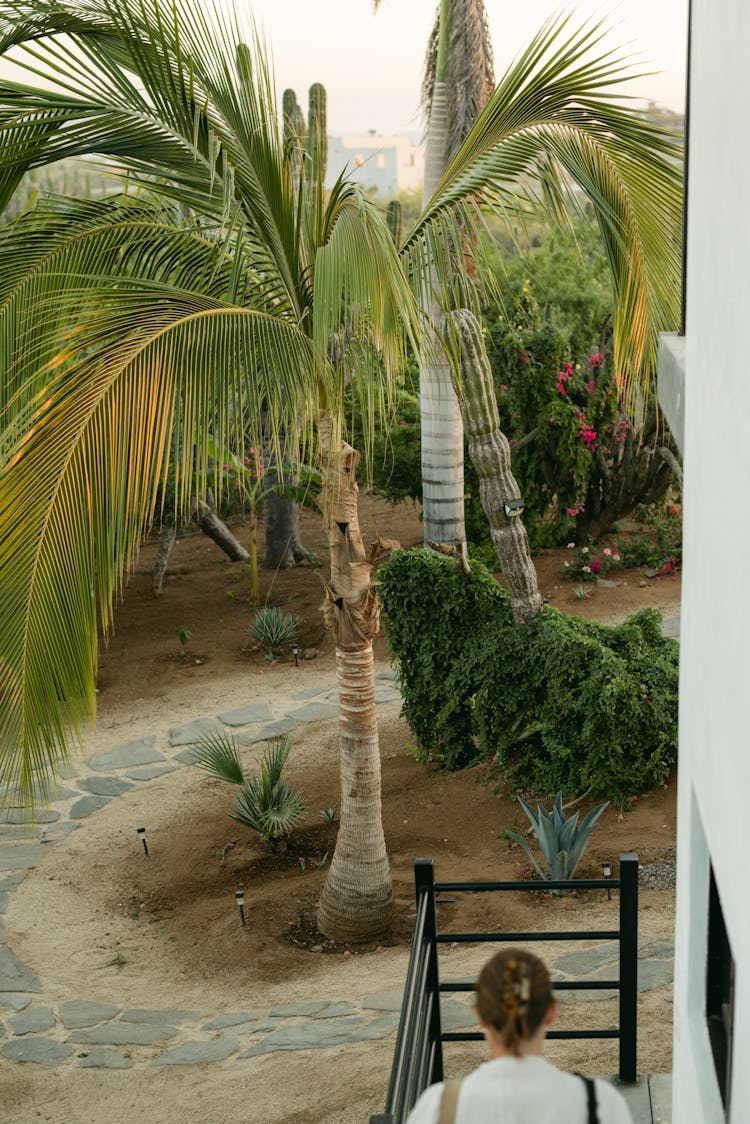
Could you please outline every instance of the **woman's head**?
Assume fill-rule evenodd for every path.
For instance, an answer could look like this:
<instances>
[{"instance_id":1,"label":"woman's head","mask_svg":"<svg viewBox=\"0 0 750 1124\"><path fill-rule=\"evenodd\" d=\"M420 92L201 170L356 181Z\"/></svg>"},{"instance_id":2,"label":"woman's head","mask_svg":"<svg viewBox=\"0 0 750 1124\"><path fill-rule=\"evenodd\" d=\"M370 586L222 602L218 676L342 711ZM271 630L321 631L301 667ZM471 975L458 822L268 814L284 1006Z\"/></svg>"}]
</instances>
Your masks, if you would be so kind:
<instances>
[{"instance_id":1,"label":"woman's head","mask_svg":"<svg viewBox=\"0 0 750 1124\"><path fill-rule=\"evenodd\" d=\"M482 969L476 985L478 1013L483 1024L498 1034L505 1050L517 1057L523 1052L523 1045L535 1036L553 1004L553 996L549 973L539 958L525 951L507 949L496 954Z\"/></svg>"}]
</instances>

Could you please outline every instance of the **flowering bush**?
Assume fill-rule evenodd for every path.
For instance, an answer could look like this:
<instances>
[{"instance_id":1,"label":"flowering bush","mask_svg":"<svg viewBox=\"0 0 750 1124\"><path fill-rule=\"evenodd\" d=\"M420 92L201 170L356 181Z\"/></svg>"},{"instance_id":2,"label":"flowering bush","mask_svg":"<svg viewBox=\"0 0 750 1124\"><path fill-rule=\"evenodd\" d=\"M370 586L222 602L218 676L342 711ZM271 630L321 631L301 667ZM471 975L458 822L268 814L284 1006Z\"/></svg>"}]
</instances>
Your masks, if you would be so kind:
<instances>
[{"instance_id":1,"label":"flowering bush","mask_svg":"<svg viewBox=\"0 0 750 1124\"><path fill-rule=\"evenodd\" d=\"M569 542L570 556L563 565L562 574L568 581L591 582L615 569L644 565L665 575L677 572L681 564L682 542L681 507L669 499L659 504L638 507L635 514L641 522L638 529L620 534L605 545L597 547L592 544L578 547Z\"/></svg>"}]
</instances>

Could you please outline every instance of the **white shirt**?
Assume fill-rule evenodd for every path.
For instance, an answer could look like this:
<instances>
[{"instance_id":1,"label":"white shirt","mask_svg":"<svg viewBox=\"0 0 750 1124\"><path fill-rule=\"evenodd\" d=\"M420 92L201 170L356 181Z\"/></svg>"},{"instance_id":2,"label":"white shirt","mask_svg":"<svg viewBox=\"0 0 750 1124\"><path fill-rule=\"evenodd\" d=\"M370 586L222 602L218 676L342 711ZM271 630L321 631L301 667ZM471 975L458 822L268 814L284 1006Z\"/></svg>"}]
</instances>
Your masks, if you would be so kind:
<instances>
[{"instance_id":1,"label":"white shirt","mask_svg":"<svg viewBox=\"0 0 750 1124\"><path fill-rule=\"evenodd\" d=\"M586 1088L580 1077L560 1071L540 1056L528 1055L521 1058L505 1057L493 1059L481 1065L462 1081L457 1104L456 1124L511 1124L588 1124ZM606 1081L595 1080L599 1124L633 1124L630 1112L620 1093ZM443 1084L439 1083L428 1088L418 1100L407 1119L406 1124L438 1124Z\"/></svg>"}]
</instances>

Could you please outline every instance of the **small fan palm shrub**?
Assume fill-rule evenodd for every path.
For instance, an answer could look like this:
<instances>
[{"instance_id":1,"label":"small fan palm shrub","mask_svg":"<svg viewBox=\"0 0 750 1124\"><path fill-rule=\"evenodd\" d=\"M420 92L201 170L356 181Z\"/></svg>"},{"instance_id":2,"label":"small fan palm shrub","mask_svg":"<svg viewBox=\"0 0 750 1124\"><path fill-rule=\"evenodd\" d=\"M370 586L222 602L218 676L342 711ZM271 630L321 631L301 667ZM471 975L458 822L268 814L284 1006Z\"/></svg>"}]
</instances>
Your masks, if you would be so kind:
<instances>
[{"instance_id":1,"label":"small fan palm shrub","mask_svg":"<svg viewBox=\"0 0 750 1124\"><path fill-rule=\"evenodd\" d=\"M542 870L525 839L516 832L510 830L505 833L522 847L543 880L560 881L572 879L576 868L584 852L596 824L610 801L598 805L585 816L579 825L579 812L567 818L563 810L562 793L558 793L551 813L537 804L537 815L523 799L518 799L529 820L534 831L548 869L548 874ZM565 891L552 891L559 894Z\"/></svg>"},{"instance_id":2,"label":"small fan palm shrub","mask_svg":"<svg viewBox=\"0 0 750 1124\"><path fill-rule=\"evenodd\" d=\"M258 609L252 624L249 629L251 636L262 644L266 650L267 659L272 660L281 652L283 647L296 641L300 623L300 617L283 612L280 608L266 606Z\"/></svg>"},{"instance_id":3,"label":"small fan palm shrub","mask_svg":"<svg viewBox=\"0 0 750 1124\"><path fill-rule=\"evenodd\" d=\"M220 733L204 737L194 745L194 763L212 776L239 786L233 810L228 813L233 820L256 831L274 850L278 850L304 811L304 800L301 793L282 780L282 772L292 747L291 739L286 736L272 739L270 748L263 757L259 774L248 777L244 775L239 744L233 736Z\"/></svg>"}]
</instances>

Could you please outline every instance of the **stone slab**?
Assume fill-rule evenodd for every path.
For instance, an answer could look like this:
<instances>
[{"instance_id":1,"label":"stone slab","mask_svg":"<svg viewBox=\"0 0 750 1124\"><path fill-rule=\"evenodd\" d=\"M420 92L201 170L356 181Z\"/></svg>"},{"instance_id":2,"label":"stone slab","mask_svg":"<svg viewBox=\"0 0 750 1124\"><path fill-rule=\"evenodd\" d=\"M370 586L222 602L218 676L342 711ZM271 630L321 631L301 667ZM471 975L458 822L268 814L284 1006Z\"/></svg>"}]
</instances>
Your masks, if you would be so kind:
<instances>
[{"instance_id":1,"label":"stone slab","mask_svg":"<svg viewBox=\"0 0 750 1124\"><path fill-rule=\"evenodd\" d=\"M296 728L298 724L297 720L287 716L262 727L255 731L242 731L236 736L241 745L246 746L269 740L276 737L280 737Z\"/></svg>"},{"instance_id":2,"label":"stone slab","mask_svg":"<svg viewBox=\"0 0 750 1124\"><path fill-rule=\"evenodd\" d=\"M69 1046L46 1037L30 1038L12 1040L0 1047L0 1054L16 1062L41 1064L55 1066L68 1059L75 1051Z\"/></svg>"},{"instance_id":3,"label":"stone slab","mask_svg":"<svg viewBox=\"0 0 750 1124\"><path fill-rule=\"evenodd\" d=\"M116 797L133 788L134 785L120 778L112 776L83 778L78 782L80 788L89 793L99 796Z\"/></svg>"},{"instance_id":4,"label":"stone slab","mask_svg":"<svg viewBox=\"0 0 750 1124\"><path fill-rule=\"evenodd\" d=\"M75 1029L93 1026L113 1018L118 1014L119 1008L115 1005L93 1001L79 1000L72 1000L61 1003L58 1009L61 1022L66 1029Z\"/></svg>"},{"instance_id":5,"label":"stone slab","mask_svg":"<svg viewBox=\"0 0 750 1124\"><path fill-rule=\"evenodd\" d=\"M329 1006L328 1001L307 1001L294 1004L287 1004L274 1007L270 1012L271 1016L277 1018L308 1016L316 1014Z\"/></svg>"},{"instance_id":6,"label":"stone slab","mask_svg":"<svg viewBox=\"0 0 750 1124\"><path fill-rule=\"evenodd\" d=\"M61 821L46 828L43 828L40 834L40 842L47 844L62 841L70 836L70 834L80 826L78 822L74 821Z\"/></svg>"},{"instance_id":7,"label":"stone slab","mask_svg":"<svg viewBox=\"0 0 750 1124\"><path fill-rule=\"evenodd\" d=\"M256 703L244 707L220 713L218 717L221 722L232 727L240 726L262 722L267 722L273 720L273 713L270 707L265 703Z\"/></svg>"},{"instance_id":8,"label":"stone slab","mask_svg":"<svg viewBox=\"0 0 750 1124\"><path fill-rule=\"evenodd\" d=\"M96 1047L89 1051L79 1053L75 1068L123 1069L130 1068L134 1065L133 1059L113 1049L104 1047Z\"/></svg>"},{"instance_id":9,"label":"stone slab","mask_svg":"<svg viewBox=\"0 0 750 1124\"><path fill-rule=\"evenodd\" d=\"M662 636L680 640L681 617L671 617L663 619L661 626Z\"/></svg>"},{"instance_id":10,"label":"stone slab","mask_svg":"<svg viewBox=\"0 0 750 1124\"><path fill-rule=\"evenodd\" d=\"M351 1037L352 1042L372 1041L379 1040L386 1037L397 1029L401 1015L390 1011L373 1020L361 1029L355 1032Z\"/></svg>"},{"instance_id":11,"label":"stone slab","mask_svg":"<svg viewBox=\"0 0 750 1124\"><path fill-rule=\"evenodd\" d=\"M195 764L197 757L197 751L194 746L190 746L174 754L173 760L180 762L181 764L190 765Z\"/></svg>"},{"instance_id":12,"label":"stone slab","mask_svg":"<svg viewBox=\"0 0 750 1124\"><path fill-rule=\"evenodd\" d=\"M9 892L17 888L24 880L27 876L27 871L19 871L19 872L2 878L0 881L0 891L4 891Z\"/></svg>"},{"instance_id":13,"label":"stone slab","mask_svg":"<svg viewBox=\"0 0 750 1124\"><path fill-rule=\"evenodd\" d=\"M167 761L164 755L154 748L156 740L155 734L127 743L107 752L93 756L86 761L89 767L98 771L107 772L112 769L121 769Z\"/></svg>"},{"instance_id":14,"label":"stone slab","mask_svg":"<svg viewBox=\"0 0 750 1124\"><path fill-rule=\"evenodd\" d=\"M103 807L109 802L110 798L101 796L87 795L75 802L72 807L69 814L71 819L76 820L86 818Z\"/></svg>"},{"instance_id":15,"label":"stone slab","mask_svg":"<svg viewBox=\"0 0 750 1124\"><path fill-rule=\"evenodd\" d=\"M0 890L0 914L4 914L7 910L8 905L9 901L9 893Z\"/></svg>"},{"instance_id":16,"label":"stone slab","mask_svg":"<svg viewBox=\"0 0 750 1124\"><path fill-rule=\"evenodd\" d=\"M322 1019L337 1018L343 1016L347 1016L355 1013L356 1008L346 1002L338 1002L331 1005L311 1017L318 1019Z\"/></svg>"},{"instance_id":17,"label":"stone slab","mask_svg":"<svg viewBox=\"0 0 750 1124\"><path fill-rule=\"evenodd\" d=\"M229 1038L204 1042L190 1042L184 1043L165 1052L151 1062L151 1066L180 1065L189 1065L216 1062L225 1060L239 1049L240 1044L237 1039Z\"/></svg>"},{"instance_id":18,"label":"stone slab","mask_svg":"<svg viewBox=\"0 0 750 1124\"><path fill-rule=\"evenodd\" d=\"M125 774L127 777L135 781L144 782L152 780L171 772L176 771L176 766L168 764L156 765L140 769L127 770Z\"/></svg>"},{"instance_id":19,"label":"stone slab","mask_svg":"<svg viewBox=\"0 0 750 1124\"><path fill-rule=\"evenodd\" d=\"M672 1074L654 1074L648 1078L653 1124L672 1124Z\"/></svg>"},{"instance_id":20,"label":"stone slab","mask_svg":"<svg viewBox=\"0 0 750 1124\"><path fill-rule=\"evenodd\" d=\"M56 803L78 796L77 792L55 783L45 786L34 780L31 787L32 803L44 806L50 803ZM14 793L20 793L21 789L17 786L12 786L7 802L8 806L14 806ZM20 806L30 803L25 797L25 789L24 796L15 799L15 805Z\"/></svg>"},{"instance_id":21,"label":"stone slab","mask_svg":"<svg viewBox=\"0 0 750 1124\"><path fill-rule=\"evenodd\" d=\"M308 723L337 716L339 711L338 705L331 703L319 701L311 701L289 712L288 717L296 720L297 722Z\"/></svg>"},{"instance_id":22,"label":"stone slab","mask_svg":"<svg viewBox=\"0 0 750 1124\"><path fill-rule=\"evenodd\" d=\"M223 732L223 725L217 718L209 717L194 720L188 723L170 728L169 733L169 745L175 747L189 745L198 741L205 736Z\"/></svg>"},{"instance_id":23,"label":"stone slab","mask_svg":"<svg viewBox=\"0 0 750 1124\"><path fill-rule=\"evenodd\" d=\"M21 1036L31 1033L39 1033L52 1028L56 1024L52 1007L32 1007L14 1016L10 1017L9 1021L16 1036Z\"/></svg>"},{"instance_id":24,"label":"stone slab","mask_svg":"<svg viewBox=\"0 0 750 1124\"><path fill-rule=\"evenodd\" d=\"M0 847L0 871L27 868L37 865L44 857L47 852L44 845L37 844L17 844Z\"/></svg>"},{"instance_id":25,"label":"stone slab","mask_svg":"<svg viewBox=\"0 0 750 1124\"><path fill-rule=\"evenodd\" d=\"M351 1041L355 1031L359 1031L363 1021L361 1017L351 1017L326 1021L315 1020L303 1025L296 1025L276 1031L256 1045L240 1054L239 1058L247 1058L273 1052L280 1051L330 1048Z\"/></svg>"},{"instance_id":26,"label":"stone slab","mask_svg":"<svg viewBox=\"0 0 750 1124\"><path fill-rule=\"evenodd\" d=\"M17 825L36 824L47 824L55 822L60 818L60 814L57 810L38 808L34 809L21 807L8 807L0 811L0 823Z\"/></svg>"},{"instance_id":27,"label":"stone slab","mask_svg":"<svg viewBox=\"0 0 750 1124\"><path fill-rule=\"evenodd\" d=\"M278 1020L270 1018L265 1018L259 1020L234 1024L221 1033L223 1037L242 1036L263 1033L274 1030L278 1027Z\"/></svg>"},{"instance_id":28,"label":"stone slab","mask_svg":"<svg viewBox=\"0 0 750 1124\"><path fill-rule=\"evenodd\" d=\"M403 994L403 988L396 988L374 994L364 999L362 1003L362 1008L386 1011L393 1011L400 1012L402 1004Z\"/></svg>"},{"instance_id":29,"label":"stone slab","mask_svg":"<svg viewBox=\"0 0 750 1124\"><path fill-rule=\"evenodd\" d=\"M305 701L327 693L332 690L331 686L326 685L295 692L292 695L292 699L296 701Z\"/></svg>"},{"instance_id":30,"label":"stone slab","mask_svg":"<svg viewBox=\"0 0 750 1124\"><path fill-rule=\"evenodd\" d=\"M144 1024L169 1025L197 1021L202 1018L202 1013L194 1011L173 1009L131 1009L123 1011L120 1017L121 1022Z\"/></svg>"},{"instance_id":31,"label":"stone slab","mask_svg":"<svg viewBox=\"0 0 750 1124\"><path fill-rule=\"evenodd\" d=\"M173 1027L136 1024L116 1022L86 1029L77 1029L67 1036L66 1042L82 1045L153 1045L177 1036L178 1031Z\"/></svg>"},{"instance_id":32,"label":"stone slab","mask_svg":"<svg viewBox=\"0 0 750 1124\"><path fill-rule=\"evenodd\" d=\"M399 690L388 686L382 686L376 685L374 695L375 703L384 703L402 701L402 696Z\"/></svg>"},{"instance_id":33,"label":"stone slab","mask_svg":"<svg viewBox=\"0 0 750 1124\"><path fill-rule=\"evenodd\" d=\"M652 1118L648 1081L647 1077L642 1077L633 1085L619 1085L614 1079L610 1079L612 1084L616 1084L619 1091L627 1103L634 1124L651 1124Z\"/></svg>"},{"instance_id":34,"label":"stone slab","mask_svg":"<svg viewBox=\"0 0 750 1124\"><path fill-rule=\"evenodd\" d=\"M643 943L639 946L638 953L640 958L673 959L675 951L675 945L673 940L669 938L658 938Z\"/></svg>"},{"instance_id":35,"label":"stone slab","mask_svg":"<svg viewBox=\"0 0 750 1124\"><path fill-rule=\"evenodd\" d=\"M0 992L0 1006L4 1006L12 1009L16 1011L20 1011L26 1008L32 1001L32 996L21 993L7 992Z\"/></svg>"},{"instance_id":36,"label":"stone slab","mask_svg":"<svg viewBox=\"0 0 750 1124\"><path fill-rule=\"evenodd\" d=\"M375 676L376 680L394 681L398 681L398 673L396 670L388 669L389 670L378 671Z\"/></svg>"},{"instance_id":37,"label":"stone slab","mask_svg":"<svg viewBox=\"0 0 750 1124\"><path fill-rule=\"evenodd\" d=\"M661 959L646 959L638 961L638 991L642 992L656 989L672 984L674 975L673 962Z\"/></svg>"},{"instance_id":38,"label":"stone slab","mask_svg":"<svg viewBox=\"0 0 750 1124\"><path fill-rule=\"evenodd\" d=\"M444 1030L455 1030L467 1028L477 1029L477 1016L475 1011L466 1003L455 1000L444 1000L441 1004L441 1025Z\"/></svg>"},{"instance_id":39,"label":"stone slab","mask_svg":"<svg viewBox=\"0 0 750 1124\"><path fill-rule=\"evenodd\" d=\"M252 1022L265 1018L265 1012L257 1011L248 1011L244 1012L226 1012L218 1015L202 1026L200 1030L207 1031L226 1028L245 1023Z\"/></svg>"},{"instance_id":40,"label":"stone slab","mask_svg":"<svg viewBox=\"0 0 750 1124\"><path fill-rule=\"evenodd\" d=\"M38 993L42 990L40 984L34 972L19 960L7 946L0 946L0 992L27 992Z\"/></svg>"},{"instance_id":41,"label":"stone slab","mask_svg":"<svg viewBox=\"0 0 750 1124\"><path fill-rule=\"evenodd\" d=\"M574 977L591 974L602 965L618 964L619 960L619 946L615 940L586 949L561 956L554 962L555 967Z\"/></svg>"}]
</instances>

